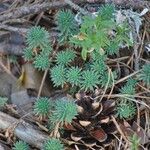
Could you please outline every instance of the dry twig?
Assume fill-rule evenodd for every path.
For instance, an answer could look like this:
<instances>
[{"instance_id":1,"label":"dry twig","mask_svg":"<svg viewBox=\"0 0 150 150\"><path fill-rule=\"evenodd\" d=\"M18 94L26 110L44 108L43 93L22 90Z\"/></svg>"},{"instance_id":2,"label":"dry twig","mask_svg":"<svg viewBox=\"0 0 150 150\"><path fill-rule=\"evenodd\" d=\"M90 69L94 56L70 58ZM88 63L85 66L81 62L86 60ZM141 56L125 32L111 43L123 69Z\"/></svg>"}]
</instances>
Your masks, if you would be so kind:
<instances>
[{"instance_id":1,"label":"dry twig","mask_svg":"<svg viewBox=\"0 0 150 150\"><path fill-rule=\"evenodd\" d=\"M34 126L24 121L21 122L20 121L14 130L14 134L20 139L38 148L42 148L42 145L45 140L47 140L48 137L49 136L35 128ZM13 125L11 124L17 123L19 120L12 117L2 112L0 112L0 129L6 130L7 129Z\"/></svg>"},{"instance_id":2,"label":"dry twig","mask_svg":"<svg viewBox=\"0 0 150 150\"><path fill-rule=\"evenodd\" d=\"M6 13L8 14L4 13L4 14L0 16L0 22L4 22L3 21L12 19L21 18L28 15L33 14L39 13L50 9L62 8L67 6L68 4L67 5L64 1L60 0L59 1L45 2L44 2L40 4L35 4L27 6L23 6L16 9L13 9L12 12ZM137 9L141 8L141 9L146 7L146 8L150 9L150 3L147 1L129 0L131 1L125 0L110 0L108 1L117 5L127 7L131 7ZM86 3L88 1L86 0L73 0L72 2L76 4ZM104 3L109 2L105 0L104 0L96 0L94 1L100 3Z\"/></svg>"}]
</instances>

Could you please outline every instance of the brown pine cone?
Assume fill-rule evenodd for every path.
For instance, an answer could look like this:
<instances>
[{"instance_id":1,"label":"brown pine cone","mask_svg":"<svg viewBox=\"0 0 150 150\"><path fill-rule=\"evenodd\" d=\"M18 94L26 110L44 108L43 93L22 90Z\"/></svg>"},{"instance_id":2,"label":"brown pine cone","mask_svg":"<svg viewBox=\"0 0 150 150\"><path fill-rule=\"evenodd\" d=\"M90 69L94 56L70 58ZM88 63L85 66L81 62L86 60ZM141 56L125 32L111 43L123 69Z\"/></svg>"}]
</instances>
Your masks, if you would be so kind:
<instances>
[{"instance_id":1,"label":"brown pine cone","mask_svg":"<svg viewBox=\"0 0 150 150\"><path fill-rule=\"evenodd\" d=\"M70 125L65 125L64 130L63 138L67 140L71 143L71 146L70 146L72 150L74 149L85 150L92 149L99 150L103 147L105 147L105 148L110 146L114 138L113 134L116 134L117 132L116 128L111 119L111 115L113 115L114 114L115 102L114 100L103 100L100 102L96 99L91 98L84 95L81 97L76 102L78 106L78 116L74 119Z\"/></svg>"}]
</instances>

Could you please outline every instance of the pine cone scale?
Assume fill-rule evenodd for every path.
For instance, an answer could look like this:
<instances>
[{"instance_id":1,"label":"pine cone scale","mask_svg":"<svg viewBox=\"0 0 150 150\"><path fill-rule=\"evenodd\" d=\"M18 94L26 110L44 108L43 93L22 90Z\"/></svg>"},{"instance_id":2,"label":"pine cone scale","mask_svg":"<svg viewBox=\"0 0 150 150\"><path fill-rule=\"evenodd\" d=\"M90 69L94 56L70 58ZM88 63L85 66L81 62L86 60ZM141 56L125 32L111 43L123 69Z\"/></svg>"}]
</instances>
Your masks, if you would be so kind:
<instances>
[{"instance_id":1,"label":"pine cone scale","mask_svg":"<svg viewBox=\"0 0 150 150\"><path fill-rule=\"evenodd\" d=\"M90 131L90 135L94 138L100 142L104 142L107 138L107 134L105 132L102 128L98 128L100 129L96 129L92 131Z\"/></svg>"}]
</instances>

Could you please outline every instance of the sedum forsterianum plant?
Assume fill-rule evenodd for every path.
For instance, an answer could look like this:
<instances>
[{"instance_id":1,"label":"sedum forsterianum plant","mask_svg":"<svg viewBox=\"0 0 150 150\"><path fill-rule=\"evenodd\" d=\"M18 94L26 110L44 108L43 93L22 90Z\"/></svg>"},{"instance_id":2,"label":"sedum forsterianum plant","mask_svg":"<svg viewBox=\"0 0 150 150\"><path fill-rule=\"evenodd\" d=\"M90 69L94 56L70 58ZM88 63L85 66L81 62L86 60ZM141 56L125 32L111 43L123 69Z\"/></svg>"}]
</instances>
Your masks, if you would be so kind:
<instances>
[{"instance_id":1,"label":"sedum forsterianum plant","mask_svg":"<svg viewBox=\"0 0 150 150\"><path fill-rule=\"evenodd\" d=\"M58 54L57 52L56 59L56 63L59 65L66 65L73 61L74 60L76 55L74 51L72 50L68 50L67 48L67 50L59 52Z\"/></svg>"},{"instance_id":2,"label":"sedum forsterianum plant","mask_svg":"<svg viewBox=\"0 0 150 150\"><path fill-rule=\"evenodd\" d=\"M75 21L74 17L75 17L73 13L69 10L61 10L60 12L59 10L56 16L56 20L58 28L58 29L60 32L60 43L68 41L69 38L73 35L77 34L78 32L78 26L76 22Z\"/></svg>"},{"instance_id":3,"label":"sedum forsterianum plant","mask_svg":"<svg viewBox=\"0 0 150 150\"><path fill-rule=\"evenodd\" d=\"M135 80L131 78L129 79L128 80L125 86L123 86L120 90L121 94L126 94L131 95L128 97L132 97L133 94L133 98L135 93L136 93L135 88L136 84L136 80Z\"/></svg>"},{"instance_id":4,"label":"sedum forsterianum plant","mask_svg":"<svg viewBox=\"0 0 150 150\"><path fill-rule=\"evenodd\" d=\"M44 70L48 68L49 68L50 64L49 56L47 55L41 55L41 54L37 56L36 57L33 63L34 67L39 70Z\"/></svg>"},{"instance_id":5,"label":"sedum forsterianum plant","mask_svg":"<svg viewBox=\"0 0 150 150\"><path fill-rule=\"evenodd\" d=\"M27 46L24 50L24 58L26 61L30 61L33 62L34 67L39 70L43 70L41 71L48 69L50 65L50 61L51 63L49 56L52 50L51 46L50 45L50 36L48 32L44 28L39 26L35 26L30 29L29 30L27 33L27 38L26 40Z\"/></svg>"},{"instance_id":6,"label":"sedum forsterianum plant","mask_svg":"<svg viewBox=\"0 0 150 150\"><path fill-rule=\"evenodd\" d=\"M13 148L11 149L16 150L30 150L29 145L23 141L19 141L15 143Z\"/></svg>"},{"instance_id":7,"label":"sedum forsterianum plant","mask_svg":"<svg viewBox=\"0 0 150 150\"><path fill-rule=\"evenodd\" d=\"M50 73L51 79L53 82L54 86L58 87L59 86L63 87L66 82L66 68L62 65L55 65L52 69L51 67L51 72Z\"/></svg>"},{"instance_id":8,"label":"sedum forsterianum plant","mask_svg":"<svg viewBox=\"0 0 150 150\"><path fill-rule=\"evenodd\" d=\"M24 49L23 54L26 61L29 61L33 59L34 54L32 49L28 47Z\"/></svg>"},{"instance_id":9,"label":"sedum forsterianum plant","mask_svg":"<svg viewBox=\"0 0 150 150\"><path fill-rule=\"evenodd\" d=\"M133 135L129 137L129 141L131 142L130 146L130 150L138 150L140 145L140 141L141 139L136 135L138 134L133 134Z\"/></svg>"},{"instance_id":10,"label":"sedum forsterianum plant","mask_svg":"<svg viewBox=\"0 0 150 150\"><path fill-rule=\"evenodd\" d=\"M8 98L6 97L0 97L0 108L4 107L8 100Z\"/></svg>"},{"instance_id":11,"label":"sedum forsterianum plant","mask_svg":"<svg viewBox=\"0 0 150 150\"><path fill-rule=\"evenodd\" d=\"M136 110L135 105L133 102L129 102L123 101L122 98L118 104L116 110L117 108L117 115L120 119L124 119L122 118L127 119L131 118L136 114Z\"/></svg>"},{"instance_id":12,"label":"sedum forsterianum plant","mask_svg":"<svg viewBox=\"0 0 150 150\"><path fill-rule=\"evenodd\" d=\"M40 116L44 117L48 115L52 107L52 103L51 103L50 99L49 99L45 97L41 97L35 102L34 107L34 113L38 115L39 116Z\"/></svg>"},{"instance_id":13,"label":"sedum forsterianum plant","mask_svg":"<svg viewBox=\"0 0 150 150\"><path fill-rule=\"evenodd\" d=\"M73 68L71 66L76 56L76 52L69 48L63 51L58 51L54 59L55 60L53 66L50 70L50 77L53 82L55 87L61 86L62 88L67 83L71 84L71 86L77 86L85 91L90 90L94 90L94 88L98 86L105 87L109 77L106 64L106 59L107 55L115 54L119 51L117 45L119 46L123 43L130 45L130 43L127 30L129 30L128 25L126 22L122 24L117 24L115 20L115 9L114 5L103 5L100 9L96 15L92 17L90 16L83 16L81 23L80 29L75 21L75 17L73 13L69 10L62 10L57 13L56 18L57 26L61 33L61 42L66 40L72 43L76 46L82 47L81 57L85 60L89 57L88 62L89 60L89 68L85 69L83 65L80 72L75 65ZM50 36L48 32L43 27L37 26L30 29L27 34L27 43L28 47L24 51L24 56L27 61L31 61L36 69L40 70L44 70L48 69L53 61L50 57L52 49L50 45ZM114 81L116 75L112 75L114 76L110 79L109 88L112 84L112 81ZM89 53L91 55L86 55Z\"/></svg>"},{"instance_id":14,"label":"sedum forsterianum plant","mask_svg":"<svg viewBox=\"0 0 150 150\"><path fill-rule=\"evenodd\" d=\"M36 27L32 27L27 33L27 43L29 47L30 48L32 49L40 47L42 49L43 47L47 47L48 43L49 45L49 40L50 36L48 32L49 31L47 31L43 28L39 26L34 26Z\"/></svg>"},{"instance_id":15,"label":"sedum forsterianum plant","mask_svg":"<svg viewBox=\"0 0 150 150\"><path fill-rule=\"evenodd\" d=\"M58 122L62 124L63 125L65 123L71 123L72 119L77 115L77 107L74 101L67 98L62 98L60 99L55 102L54 108L54 112L53 110L51 117L50 115L50 120L51 122L56 123Z\"/></svg>"},{"instance_id":16,"label":"sedum forsterianum plant","mask_svg":"<svg viewBox=\"0 0 150 150\"><path fill-rule=\"evenodd\" d=\"M97 54L101 55L108 54L114 54L118 52L118 46L119 46L125 43L125 44L129 45L133 44L130 42L129 33L128 35L129 28L127 23L125 22L119 25L116 22L114 12L115 14L115 9L114 5L105 5L101 7L100 10L97 15L94 16L96 17L85 16L81 25L81 27L78 35L72 36L74 37L70 38L70 42L76 46L80 47L82 48L81 55L84 60L86 60L89 52L90 53L97 52ZM113 49L112 47L113 44Z\"/></svg>"},{"instance_id":17,"label":"sedum forsterianum plant","mask_svg":"<svg viewBox=\"0 0 150 150\"><path fill-rule=\"evenodd\" d=\"M122 93L120 94L125 94L124 98L119 99L116 109L117 111L117 116L121 119L126 118L124 119L132 118L136 113L136 107L134 102L128 99L134 99L135 89L136 84L136 80L132 79L128 79L127 84L126 82L125 86L122 87L120 91Z\"/></svg>"},{"instance_id":18,"label":"sedum forsterianum plant","mask_svg":"<svg viewBox=\"0 0 150 150\"><path fill-rule=\"evenodd\" d=\"M142 69L139 75L139 79L143 81L145 85L147 85L148 88L150 85L150 63L148 64L143 65Z\"/></svg>"},{"instance_id":19,"label":"sedum forsterianum plant","mask_svg":"<svg viewBox=\"0 0 150 150\"><path fill-rule=\"evenodd\" d=\"M80 86L82 87L80 88L86 90L84 91L91 90L93 91L94 90L94 86L95 88L99 82L99 74L96 72L92 70L86 70L82 72L81 81L80 85L81 84Z\"/></svg>"},{"instance_id":20,"label":"sedum forsterianum plant","mask_svg":"<svg viewBox=\"0 0 150 150\"><path fill-rule=\"evenodd\" d=\"M70 67L67 71L66 76L67 80L72 86L77 85L75 86L79 86L81 81L81 68L77 67Z\"/></svg>"},{"instance_id":21,"label":"sedum forsterianum plant","mask_svg":"<svg viewBox=\"0 0 150 150\"><path fill-rule=\"evenodd\" d=\"M104 60L100 58L101 59L93 60L90 64L90 66L92 70L96 71L100 74L102 75L107 69L107 67Z\"/></svg>"},{"instance_id":22,"label":"sedum forsterianum plant","mask_svg":"<svg viewBox=\"0 0 150 150\"><path fill-rule=\"evenodd\" d=\"M48 140L44 142L42 150L64 150L64 147L60 140L55 138L52 138L48 139Z\"/></svg>"},{"instance_id":23,"label":"sedum forsterianum plant","mask_svg":"<svg viewBox=\"0 0 150 150\"><path fill-rule=\"evenodd\" d=\"M116 52L108 52L108 51L112 45L116 46L123 42L127 43L126 39L128 35L124 35L128 29L123 25L125 24L117 26L115 21L114 12L115 14L115 9L114 5L105 5L100 8L98 14L94 17L84 16L81 25L79 34L77 34L78 27L75 22L73 13L69 10L63 10L58 12L56 16L57 25L61 33L62 37L64 37L72 43L82 48L82 58L85 60L87 57L87 53L91 53L89 61L89 68L81 68L80 72L77 66L71 67L73 61L74 61L76 56L76 52L68 48L67 50L57 52L57 53L54 59L54 64L50 71L50 77L53 82L55 87L61 86L62 88L68 82L72 87L76 86L85 91L90 90L94 90L95 87L99 86L104 87L108 81L108 74L107 67L105 62L108 54L113 54ZM24 54L25 59L33 62L34 67L39 70L45 70L49 68L52 62L50 56L52 49L50 45L49 39L50 35L44 28L37 26L39 27L33 27L28 31L27 36L27 41L28 47L25 49ZM110 79L109 88L112 84L113 78ZM114 31L114 37L110 34L112 30ZM115 46L114 51L117 49Z\"/></svg>"}]
</instances>

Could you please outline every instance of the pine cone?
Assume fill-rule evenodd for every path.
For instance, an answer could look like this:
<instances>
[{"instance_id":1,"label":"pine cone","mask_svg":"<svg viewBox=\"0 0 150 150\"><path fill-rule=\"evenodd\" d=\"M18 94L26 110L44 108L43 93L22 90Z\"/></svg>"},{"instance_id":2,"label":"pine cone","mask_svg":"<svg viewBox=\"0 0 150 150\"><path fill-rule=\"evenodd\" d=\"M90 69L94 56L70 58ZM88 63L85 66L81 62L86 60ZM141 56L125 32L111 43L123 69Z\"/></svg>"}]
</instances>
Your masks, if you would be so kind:
<instances>
[{"instance_id":1,"label":"pine cone","mask_svg":"<svg viewBox=\"0 0 150 150\"><path fill-rule=\"evenodd\" d=\"M74 119L70 125L65 125L64 129L65 129L63 137L67 140L70 141L72 147L71 148L72 150L76 148L76 149L83 150L87 150L92 148L96 150L100 150L103 147L108 147L112 142L114 137L113 134L116 134L117 130L111 119L111 115L115 114L114 113L115 101L113 100L103 100L100 102L96 99L88 97L84 95L81 97L80 95L80 98L76 102L78 106L78 112L79 112L78 116Z\"/></svg>"}]
</instances>

